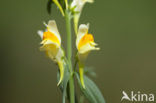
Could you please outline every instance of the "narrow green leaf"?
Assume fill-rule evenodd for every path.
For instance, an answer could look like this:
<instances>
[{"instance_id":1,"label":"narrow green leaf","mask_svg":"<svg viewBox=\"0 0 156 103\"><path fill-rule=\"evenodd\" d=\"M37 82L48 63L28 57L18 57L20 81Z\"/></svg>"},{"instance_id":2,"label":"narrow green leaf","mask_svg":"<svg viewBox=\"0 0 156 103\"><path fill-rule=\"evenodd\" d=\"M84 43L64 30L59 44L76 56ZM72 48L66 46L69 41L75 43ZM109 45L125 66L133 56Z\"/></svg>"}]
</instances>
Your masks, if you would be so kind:
<instances>
[{"instance_id":1,"label":"narrow green leaf","mask_svg":"<svg viewBox=\"0 0 156 103\"><path fill-rule=\"evenodd\" d=\"M86 76L84 76L84 78L86 85L86 89L88 86L89 89L92 93L96 99L98 103L105 103L105 101L102 94L96 84L90 79Z\"/></svg>"},{"instance_id":2,"label":"narrow green leaf","mask_svg":"<svg viewBox=\"0 0 156 103\"><path fill-rule=\"evenodd\" d=\"M86 88L84 89L81 84L79 77L79 76L76 72L76 78L77 76L78 83L83 94L91 103L97 103L96 99L92 93L86 85L85 83Z\"/></svg>"},{"instance_id":3,"label":"narrow green leaf","mask_svg":"<svg viewBox=\"0 0 156 103\"><path fill-rule=\"evenodd\" d=\"M80 81L79 76L76 72L76 76L78 80L78 83L82 92L84 95L88 100L89 101L92 103L105 103L105 101L102 95L102 94L94 82L86 76L84 76L85 87L87 87L85 89L82 87Z\"/></svg>"},{"instance_id":4,"label":"narrow green leaf","mask_svg":"<svg viewBox=\"0 0 156 103\"><path fill-rule=\"evenodd\" d=\"M70 77L69 68L68 70L68 65L64 65L64 69L65 67L64 72L64 77L62 82L59 86L59 87L61 90L63 94L62 97L62 103L65 103L66 93L67 85ZM57 76L58 82L59 80L60 75L59 77L59 71Z\"/></svg>"}]
</instances>

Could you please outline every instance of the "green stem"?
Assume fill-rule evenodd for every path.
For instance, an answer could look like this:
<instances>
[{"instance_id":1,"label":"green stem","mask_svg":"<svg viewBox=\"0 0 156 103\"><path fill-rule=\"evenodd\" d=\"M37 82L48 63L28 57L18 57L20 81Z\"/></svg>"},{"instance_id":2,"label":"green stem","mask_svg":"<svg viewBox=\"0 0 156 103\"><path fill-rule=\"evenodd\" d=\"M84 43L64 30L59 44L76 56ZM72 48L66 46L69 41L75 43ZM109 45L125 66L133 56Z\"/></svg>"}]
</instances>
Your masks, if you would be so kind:
<instances>
[{"instance_id":1,"label":"green stem","mask_svg":"<svg viewBox=\"0 0 156 103\"><path fill-rule=\"evenodd\" d=\"M69 68L71 75L69 82L70 94L70 103L75 103L75 96L74 93L75 95L74 90L74 80L73 76L72 63L71 61L72 57L72 42L71 27L71 15L69 11L67 10L66 9L65 14L66 25L67 35L67 59L69 63Z\"/></svg>"}]
</instances>

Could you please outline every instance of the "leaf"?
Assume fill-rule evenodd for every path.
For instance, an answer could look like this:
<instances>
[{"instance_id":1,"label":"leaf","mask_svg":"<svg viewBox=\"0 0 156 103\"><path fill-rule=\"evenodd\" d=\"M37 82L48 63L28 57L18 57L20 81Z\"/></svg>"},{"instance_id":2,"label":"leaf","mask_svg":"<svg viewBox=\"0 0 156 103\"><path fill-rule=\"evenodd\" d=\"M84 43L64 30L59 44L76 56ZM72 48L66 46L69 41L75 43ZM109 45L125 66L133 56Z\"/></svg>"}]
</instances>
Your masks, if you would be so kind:
<instances>
[{"instance_id":1,"label":"leaf","mask_svg":"<svg viewBox=\"0 0 156 103\"><path fill-rule=\"evenodd\" d=\"M96 84L90 79L86 76L84 76L84 79L86 83L86 87L88 87L91 91L92 93L95 97L98 102L99 103L105 103L105 101L102 94Z\"/></svg>"},{"instance_id":2,"label":"leaf","mask_svg":"<svg viewBox=\"0 0 156 103\"><path fill-rule=\"evenodd\" d=\"M79 76L80 75L76 74L77 80L78 78L78 83L83 94L91 103L97 103L96 98L95 99L92 93L91 93L88 87L88 85L87 87L85 82L86 89L82 89L84 88L81 86L80 78L79 80Z\"/></svg>"},{"instance_id":3,"label":"leaf","mask_svg":"<svg viewBox=\"0 0 156 103\"><path fill-rule=\"evenodd\" d=\"M48 0L47 7L47 11L50 15L51 13L52 4L54 3L53 0Z\"/></svg>"},{"instance_id":4,"label":"leaf","mask_svg":"<svg viewBox=\"0 0 156 103\"><path fill-rule=\"evenodd\" d=\"M62 103L65 103L66 93L67 85L70 78L70 75L67 63L65 66L64 64L64 77L62 82L59 86L59 87L61 90L63 94L62 101ZM59 77L59 71L57 76L58 82L59 80L60 75Z\"/></svg>"},{"instance_id":5,"label":"leaf","mask_svg":"<svg viewBox=\"0 0 156 103\"><path fill-rule=\"evenodd\" d=\"M79 77L79 76L76 72L76 78L77 76L78 83L83 94L88 100L89 101L92 103L105 103L105 101L102 94L94 82L86 76L84 75L85 88L86 86L85 90L81 85Z\"/></svg>"}]
</instances>

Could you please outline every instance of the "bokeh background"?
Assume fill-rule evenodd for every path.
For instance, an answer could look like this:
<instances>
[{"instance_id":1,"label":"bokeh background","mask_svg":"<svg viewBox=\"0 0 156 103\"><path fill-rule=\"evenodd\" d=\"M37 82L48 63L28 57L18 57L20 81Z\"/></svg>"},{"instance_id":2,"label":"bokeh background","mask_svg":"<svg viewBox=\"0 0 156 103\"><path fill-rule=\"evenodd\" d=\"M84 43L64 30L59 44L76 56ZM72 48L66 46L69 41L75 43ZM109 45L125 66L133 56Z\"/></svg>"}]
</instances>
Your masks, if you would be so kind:
<instances>
[{"instance_id":1,"label":"bokeh background","mask_svg":"<svg viewBox=\"0 0 156 103\"><path fill-rule=\"evenodd\" d=\"M98 77L92 79L95 81L102 92L107 103L120 103L123 90L130 94L130 91L145 93L156 93L156 22L156 0L150 0L95 0L95 4L88 4L84 7L80 22L81 23L90 23L90 31L94 36L96 41L101 49L100 51L92 52L89 56L86 65L89 66L94 67ZM52 14L48 15L46 8L47 0L4 0L0 2L0 10L1 14L0 19L0 61L0 82L1 96L0 103L61 103L61 95L60 91L57 87L56 77L57 67L54 63L47 58L44 53L39 51L40 38L37 34L37 30L45 29L42 21L46 22L51 19L55 19L61 34L64 47L66 49L66 41L65 22L57 8L52 6ZM73 50L75 49L75 42L73 41ZM73 40L76 38L73 33Z\"/></svg>"}]
</instances>

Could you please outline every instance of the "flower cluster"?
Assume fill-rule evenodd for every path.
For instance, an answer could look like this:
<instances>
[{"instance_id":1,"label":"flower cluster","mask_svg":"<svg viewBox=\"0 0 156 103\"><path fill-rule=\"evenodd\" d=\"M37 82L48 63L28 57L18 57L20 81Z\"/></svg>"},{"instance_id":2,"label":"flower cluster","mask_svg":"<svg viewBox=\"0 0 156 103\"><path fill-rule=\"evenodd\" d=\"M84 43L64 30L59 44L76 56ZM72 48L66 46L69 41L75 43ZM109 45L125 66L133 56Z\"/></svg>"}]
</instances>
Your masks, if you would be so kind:
<instances>
[{"instance_id":1,"label":"flower cluster","mask_svg":"<svg viewBox=\"0 0 156 103\"><path fill-rule=\"evenodd\" d=\"M79 69L80 81L83 88L85 88L84 78L83 77L84 73L84 69L85 61L90 51L95 50L99 50L99 48L95 46L97 46L98 45L94 42L94 38L93 35L88 32L89 30L89 24L80 24L78 29L78 24L81 13L86 2L91 3L94 1L92 0L73 0L71 4L70 2L68 6L68 2L69 1L65 0L65 10L64 10L62 6L58 0L53 0L53 1L57 6L61 12L63 16L67 16L65 15L65 11L66 10L71 13L72 17L73 17L75 30L76 38L76 42L75 42L77 50L77 55ZM62 50L61 41L61 36L57 27L55 20L50 20L47 25L45 22L46 30L44 31L38 31L38 33L42 39L41 44L40 50L45 52L48 57L53 61L57 63L59 68L60 74L60 78L58 84L58 85L63 81L64 75L64 64L66 64L65 59L66 58L65 55L63 48Z\"/></svg>"}]
</instances>

